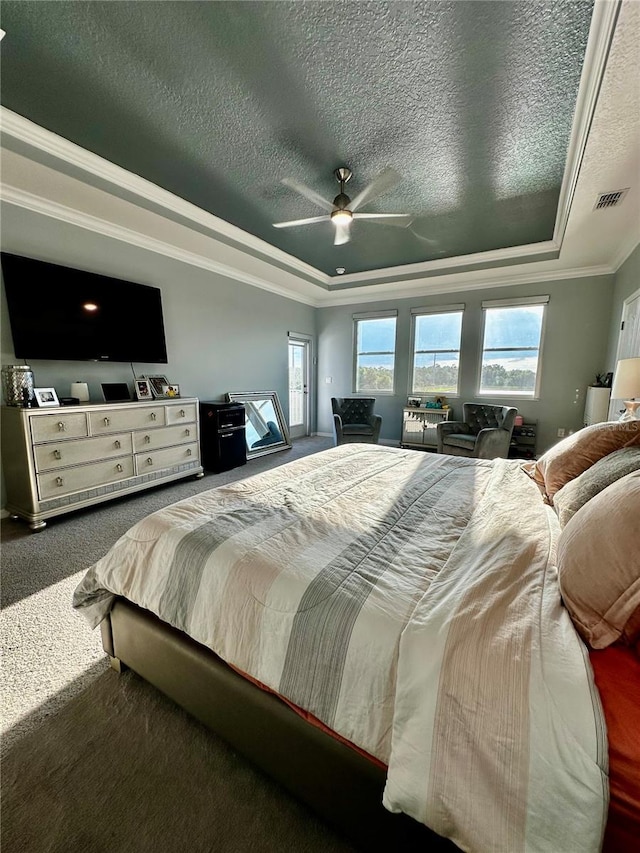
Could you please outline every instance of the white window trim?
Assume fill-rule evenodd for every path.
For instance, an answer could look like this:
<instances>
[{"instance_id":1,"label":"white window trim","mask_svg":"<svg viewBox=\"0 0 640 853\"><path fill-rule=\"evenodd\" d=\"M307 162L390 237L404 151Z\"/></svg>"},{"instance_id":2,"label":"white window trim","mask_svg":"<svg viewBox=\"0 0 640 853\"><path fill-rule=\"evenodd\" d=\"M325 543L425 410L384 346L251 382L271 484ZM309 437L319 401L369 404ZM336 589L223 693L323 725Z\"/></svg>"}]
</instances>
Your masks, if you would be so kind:
<instances>
[{"instance_id":1,"label":"white window trim","mask_svg":"<svg viewBox=\"0 0 640 853\"><path fill-rule=\"evenodd\" d=\"M396 380L397 341L398 327L397 320L398 314L398 310L388 310L384 311L375 311L355 313L352 316L353 327L352 332L352 395L356 396L369 397L374 393L378 396L395 396ZM396 322L395 325L395 331L393 357L393 373L392 388L389 390L377 389L375 391L364 391L356 390L357 386L358 361L357 336L358 321L376 319L384 319L387 318L394 318Z\"/></svg>"},{"instance_id":2,"label":"white window trim","mask_svg":"<svg viewBox=\"0 0 640 853\"><path fill-rule=\"evenodd\" d=\"M542 295L544 296L528 297L510 298L494 300L486 300L481 303L481 308L516 307L527 305L539 305L548 304L550 300L549 295Z\"/></svg>"},{"instance_id":3,"label":"white window trim","mask_svg":"<svg viewBox=\"0 0 640 853\"><path fill-rule=\"evenodd\" d=\"M485 399L514 400L524 400L539 401L542 372L542 360L547 320L547 312L546 308L551 298L547 295L536 297L527 297L499 300L482 301L482 332L481 336L476 385L476 397ZM538 352L538 361L535 386L533 394L529 394L514 392L481 392L482 373L486 323L486 309L505 307L520 307L524 305L545 305L543 314Z\"/></svg>"},{"instance_id":4,"label":"white window trim","mask_svg":"<svg viewBox=\"0 0 640 853\"><path fill-rule=\"evenodd\" d=\"M464 323L464 317L465 303L459 303L457 304L427 308L410 308L411 318L410 344L408 373L408 382L407 386L409 395L432 396L430 392L425 392L413 391L414 368L415 356L415 339L416 317L426 315L462 312L462 320L459 353L460 353L460 365L462 361L462 326ZM455 393L454 392L441 395L449 399L456 399L460 398L460 378L461 372L459 369L457 389Z\"/></svg>"}]
</instances>

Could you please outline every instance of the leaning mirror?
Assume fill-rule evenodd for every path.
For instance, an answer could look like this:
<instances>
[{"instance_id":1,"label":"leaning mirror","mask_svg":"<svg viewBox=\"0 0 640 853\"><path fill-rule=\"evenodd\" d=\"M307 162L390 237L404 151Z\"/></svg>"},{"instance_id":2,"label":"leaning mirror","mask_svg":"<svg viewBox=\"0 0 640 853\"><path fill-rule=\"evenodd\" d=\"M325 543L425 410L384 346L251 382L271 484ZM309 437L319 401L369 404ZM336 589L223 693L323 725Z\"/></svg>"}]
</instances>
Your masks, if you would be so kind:
<instances>
[{"instance_id":1,"label":"leaning mirror","mask_svg":"<svg viewBox=\"0 0 640 853\"><path fill-rule=\"evenodd\" d=\"M291 444L287 427L277 392L273 391L256 391L250 392L227 393L228 401L242 403L245 408L245 435L248 459L290 448Z\"/></svg>"}]
</instances>

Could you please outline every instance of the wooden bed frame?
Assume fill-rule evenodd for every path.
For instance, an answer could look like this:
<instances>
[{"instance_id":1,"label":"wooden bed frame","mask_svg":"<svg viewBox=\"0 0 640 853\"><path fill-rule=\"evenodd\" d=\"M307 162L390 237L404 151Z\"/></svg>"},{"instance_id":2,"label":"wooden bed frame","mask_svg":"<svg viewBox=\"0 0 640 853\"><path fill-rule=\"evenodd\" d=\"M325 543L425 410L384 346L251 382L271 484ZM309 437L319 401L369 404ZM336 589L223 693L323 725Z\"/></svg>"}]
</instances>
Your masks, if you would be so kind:
<instances>
[{"instance_id":1,"label":"wooden bed frame","mask_svg":"<svg viewBox=\"0 0 640 853\"><path fill-rule=\"evenodd\" d=\"M391 814L381 805L386 772L361 754L306 721L275 695L261 689L234 671L211 651L137 606L118 598L109 616L102 623L103 646L117 670L123 665L130 668L223 738L260 768L309 806L340 833L366 851L419 849L436 853L460 853L455 845L403 814Z\"/></svg>"}]
</instances>

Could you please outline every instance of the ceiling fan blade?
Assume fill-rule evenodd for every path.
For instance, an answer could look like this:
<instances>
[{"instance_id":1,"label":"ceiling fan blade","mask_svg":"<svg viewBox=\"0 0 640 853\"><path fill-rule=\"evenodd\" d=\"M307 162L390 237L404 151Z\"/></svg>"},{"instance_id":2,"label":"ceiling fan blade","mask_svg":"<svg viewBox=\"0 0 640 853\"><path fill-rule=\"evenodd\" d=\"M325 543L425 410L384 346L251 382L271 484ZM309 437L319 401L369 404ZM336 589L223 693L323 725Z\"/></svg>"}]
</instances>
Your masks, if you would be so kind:
<instances>
[{"instance_id":1,"label":"ceiling fan blade","mask_svg":"<svg viewBox=\"0 0 640 853\"><path fill-rule=\"evenodd\" d=\"M347 243L350 239L350 225L346 224L344 225L336 225L336 232L334 240L334 245L342 245Z\"/></svg>"},{"instance_id":2,"label":"ceiling fan blade","mask_svg":"<svg viewBox=\"0 0 640 853\"><path fill-rule=\"evenodd\" d=\"M312 224L327 221L328 217L324 215L303 219L283 222L277 223L273 223L273 227L278 228L282 228L298 226Z\"/></svg>"},{"instance_id":3,"label":"ceiling fan blade","mask_svg":"<svg viewBox=\"0 0 640 853\"><path fill-rule=\"evenodd\" d=\"M369 203L398 184L401 179L401 175L395 170L390 167L384 170L354 198L350 206L350 210L354 211L358 208Z\"/></svg>"},{"instance_id":4,"label":"ceiling fan blade","mask_svg":"<svg viewBox=\"0 0 640 853\"><path fill-rule=\"evenodd\" d=\"M316 204L316 205L329 212L333 210L333 204L325 199L312 189L301 183L293 179L286 178L281 181L282 183Z\"/></svg>"},{"instance_id":5,"label":"ceiling fan blade","mask_svg":"<svg viewBox=\"0 0 640 853\"><path fill-rule=\"evenodd\" d=\"M353 217L355 219L364 220L368 222L405 227L411 224L414 218L412 214L387 214L365 213L355 213Z\"/></svg>"}]
</instances>

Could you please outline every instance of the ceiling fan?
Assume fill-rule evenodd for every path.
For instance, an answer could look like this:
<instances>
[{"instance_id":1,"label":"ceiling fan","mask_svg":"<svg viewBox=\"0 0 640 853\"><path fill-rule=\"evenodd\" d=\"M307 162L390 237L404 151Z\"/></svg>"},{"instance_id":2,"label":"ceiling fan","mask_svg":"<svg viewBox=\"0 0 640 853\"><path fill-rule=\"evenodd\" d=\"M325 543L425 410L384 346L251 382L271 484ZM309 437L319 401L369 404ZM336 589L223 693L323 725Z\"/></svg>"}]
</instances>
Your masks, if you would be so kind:
<instances>
[{"instance_id":1,"label":"ceiling fan","mask_svg":"<svg viewBox=\"0 0 640 853\"><path fill-rule=\"evenodd\" d=\"M402 177L392 168L385 169L352 200L344 191L344 185L353 178L350 168L342 167L334 170L334 175L340 186L340 192L330 203L312 189L297 181L290 179L285 179L281 182L329 212L329 216L325 215L272 224L277 228L286 228L312 224L331 220L336 227L334 245L341 245L349 242L351 222L356 219L366 222L406 227L413 218L411 214L399 214L361 213L356 211L396 185Z\"/></svg>"}]
</instances>

